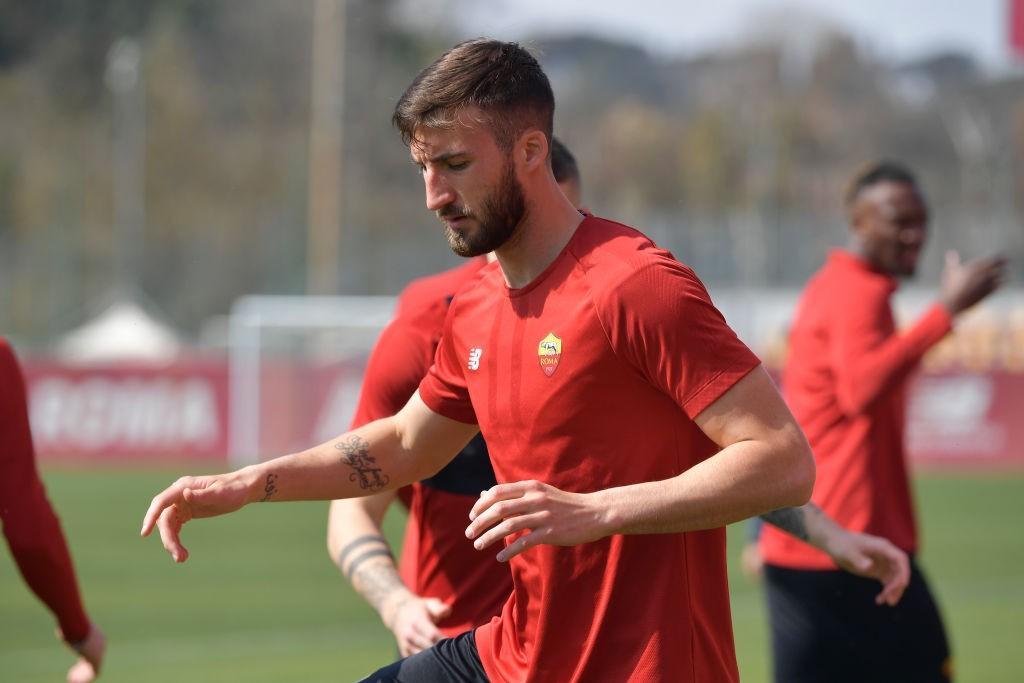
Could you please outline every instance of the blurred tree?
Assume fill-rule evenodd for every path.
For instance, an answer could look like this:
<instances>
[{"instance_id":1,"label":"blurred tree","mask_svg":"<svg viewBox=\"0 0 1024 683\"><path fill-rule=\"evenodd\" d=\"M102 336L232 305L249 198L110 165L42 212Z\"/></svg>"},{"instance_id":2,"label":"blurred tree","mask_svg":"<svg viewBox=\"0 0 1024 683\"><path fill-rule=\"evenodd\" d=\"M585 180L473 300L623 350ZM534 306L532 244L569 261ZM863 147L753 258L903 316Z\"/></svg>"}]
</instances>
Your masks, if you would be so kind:
<instances>
[{"instance_id":1,"label":"blurred tree","mask_svg":"<svg viewBox=\"0 0 1024 683\"><path fill-rule=\"evenodd\" d=\"M0 248L0 328L31 340L47 340L80 321L112 286L114 253L111 138L115 112L102 78L109 49L118 38L131 35L140 45L145 99L145 225L137 286L183 329L197 330L205 318L226 312L235 298L249 292L299 293L305 284L312 2L269 0L0 0ZM1024 78L985 73L964 55L941 53L905 64L890 63L817 18L786 14L752 19L744 39L721 51L664 58L628 42L573 34L523 42L535 46L557 92L556 129L580 159L588 208L650 230L661 244L678 251L711 282L800 283L819 263L826 248L845 237L840 201L844 182L859 164L879 156L896 157L919 170L935 207L934 244L974 249L991 244L1024 250L1020 219L1024 194ZM344 53L342 219L339 288L346 293L394 293L410 278L456 263L423 201L422 185L389 121L394 102L418 70L457 40L459 26L451 20L469 7L465 0L346 0L348 21L341 47ZM923 277L937 276L939 249L927 252Z\"/></svg>"},{"instance_id":2,"label":"blurred tree","mask_svg":"<svg viewBox=\"0 0 1024 683\"><path fill-rule=\"evenodd\" d=\"M107 51L116 39L122 36L142 34L155 16L163 13L175 15L191 26L201 26L212 21L220 3L197 0L36 0L29 2L14 0L0 0L0 68L10 68L36 54L50 65L49 80L54 92L60 95L60 101L77 108L93 106L103 93L102 79L106 64Z\"/></svg>"}]
</instances>

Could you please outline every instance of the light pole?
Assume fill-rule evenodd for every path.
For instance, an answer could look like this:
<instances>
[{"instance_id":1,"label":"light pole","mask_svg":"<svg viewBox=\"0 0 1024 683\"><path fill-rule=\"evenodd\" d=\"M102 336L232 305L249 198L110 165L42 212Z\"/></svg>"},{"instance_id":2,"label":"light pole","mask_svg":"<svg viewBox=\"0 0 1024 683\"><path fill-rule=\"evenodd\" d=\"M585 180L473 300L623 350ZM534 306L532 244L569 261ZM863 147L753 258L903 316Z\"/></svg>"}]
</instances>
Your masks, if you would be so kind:
<instances>
[{"instance_id":1,"label":"light pole","mask_svg":"<svg viewBox=\"0 0 1024 683\"><path fill-rule=\"evenodd\" d=\"M145 221L145 97L142 85L141 52L139 44L132 38L125 37L118 40L108 52L105 81L113 96L112 154L113 164L113 230L116 286L122 293L136 285L138 276L137 267Z\"/></svg>"},{"instance_id":2,"label":"light pole","mask_svg":"<svg viewBox=\"0 0 1024 683\"><path fill-rule=\"evenodd\" d=\"M345 0L314 0L312 51L311 106L309 149L307 271L307 294L338 294L339 279L338 275L341 237L342 149L342 110L344 67L342 44L345 30Z\"/></svg>"}]
</instances>

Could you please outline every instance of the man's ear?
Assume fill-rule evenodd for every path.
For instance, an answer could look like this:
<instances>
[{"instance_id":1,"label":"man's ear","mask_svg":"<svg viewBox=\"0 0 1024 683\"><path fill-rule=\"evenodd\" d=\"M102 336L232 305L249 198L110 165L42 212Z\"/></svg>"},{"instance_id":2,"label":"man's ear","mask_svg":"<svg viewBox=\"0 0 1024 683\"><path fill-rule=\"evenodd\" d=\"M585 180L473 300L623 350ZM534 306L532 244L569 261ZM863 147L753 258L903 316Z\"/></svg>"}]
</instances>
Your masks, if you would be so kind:
<instances>
[{"instance_id":1,"label":"man's ear","mask_svg":"<svg viewBox=\"0 0 1024 683\"><path fill-rule=\"evenodd\" d=\"M525 171L530 173L547 164L549 145L547 137L544 133L536 129L532 129L525 132L520 138L517 148L517 154L520 158Z\"/></svg>"}]
</instances>

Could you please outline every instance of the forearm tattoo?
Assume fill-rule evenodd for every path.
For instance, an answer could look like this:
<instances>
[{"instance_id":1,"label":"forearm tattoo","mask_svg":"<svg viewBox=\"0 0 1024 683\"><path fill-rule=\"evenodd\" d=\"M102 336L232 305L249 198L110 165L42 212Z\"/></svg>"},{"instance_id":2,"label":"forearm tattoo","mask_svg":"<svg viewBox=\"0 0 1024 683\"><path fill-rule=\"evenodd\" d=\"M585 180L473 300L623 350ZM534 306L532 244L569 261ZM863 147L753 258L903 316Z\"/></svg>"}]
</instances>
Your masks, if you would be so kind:
<instances>
[{"instance_id":1,"label":"forearm tattoo","mask_svg":"<svg viewBox=\"0 0 1024 683\"><path fill-rule=\"evenodd\" d=\"M375 459L369 452L369 444L358 436L352 434L347 441L341 441L334 446L342 452L342 461L354 470L350 475L350 481L357 481L361 489L372 491L382 490L390 480L389 476L383 473L381 468L377 466Z\"/></svg>"},{"instance_id":2,"label":"forearm tattoo","mask_svg":"<svg viewBox=\"0 0 1024 683\"><path fill-rule=\"evenodd\" d=\"M346 545L339 554L338 565L351 582L353 586L387 623L389 615L384 615L383 610L393 592L405 588L396 570L389 546L383 536L367 535L358 538ZM372 547L354 557L346 566L345 562L355 549L372 543ZM368 563L366 561L380 557L387 557L390 561ZM405 600L400 600L389 607L392 614Z\"/></svg>"},{"instance_id":3,"label":"forearm tattoo","mask_svg":"<svg viewBox=\"0 0 1024 683\"><path fill-rule=\"evenodd\" d=\"M351 578L354 587L375 610L379 613L386 623L390 621L389 616L383 613L385 605L394 591L403 589L404 585L401 581L393 565L381 562L365 565L358 568ZM394 612L405 600L400 600L391 606L390 612Z\"/></svg>"},{"instance_id":4,"label":"forearm tattoo","mask_svg":"<svg viewBox=\"0 0 1024 683\"><path fill-rule=\"evenodd\" d=\"M390 557L393 564L393 558L388 548L378 548L369 550L353 559L348 568L348 572L349 576L354 576L365 562L376 557Z\"/></svg>"},{"instance_id":5,"label":"forearm tattoo","mask_svg":"<svg viewBox=\"0 0 1024 683\"><path fill-rule=\"evenodd\" d=\"M355 549L367 544L374 544L388 548L386 539L382 536L378 534L369 534L355 538L350 542L340 551L337 561L337 565L346 576L350 575L351 568L346 568L345 562Z\"/></svg>"},{"instance_id":6,"label":"forearm tattoo","mask_svg":"<svg viewBox=\"0 0 1024 683\"><path fill-rule=\"evenodd\" d=\"M263 497L258 502L268 502L277 491L275 483L278 475L271 473L267 475L267 477L264 489L265 493Z\"/></svg>"},{"instance_id":7,"label":"forearm tattoo","mask_svg":"<svg viewBox=\"0 0 1024 683\"><path fill-rule=\"evenodd\" d=\"M805 509L790 507L776 510L760 515L763 520L783 530L801 540L806 541L809 539L806 522Z\"/></svg>"}]
</instances>

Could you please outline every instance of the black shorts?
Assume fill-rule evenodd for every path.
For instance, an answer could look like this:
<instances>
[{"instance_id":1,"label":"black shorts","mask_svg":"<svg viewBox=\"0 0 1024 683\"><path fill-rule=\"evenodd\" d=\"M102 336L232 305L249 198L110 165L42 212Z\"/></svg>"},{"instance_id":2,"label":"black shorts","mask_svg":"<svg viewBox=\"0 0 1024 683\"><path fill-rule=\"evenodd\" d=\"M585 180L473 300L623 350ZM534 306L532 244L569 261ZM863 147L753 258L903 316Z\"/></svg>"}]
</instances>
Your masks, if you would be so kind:
<instances>
[{"instance_id":1,"label":"black shorts","mask_svg":"<svg viewBox=\"0 0 1024 683\"><path fill-rule=\"evenodd\" d=\"M489 679L483 669L475 643L474 632L468 631L458 636L441 640L430 648L385 667L363 679L360 683L487 683Z\"/></svg>"},{"instance_id":2,"label":"black shorts","mask_svg":"<svg viewBox=\"0 0 1024 683\"><path fill-rule=\"evenodd\" d=\"M879 582L840 571L795 570L766 564L764 570L776 683L886 683L947 683L952 680L949 645L939 612L923 575L912 561L910 582L900 602L894 607L876 605L874 600L881 588Z\"/></svg>"}]
</instances>

